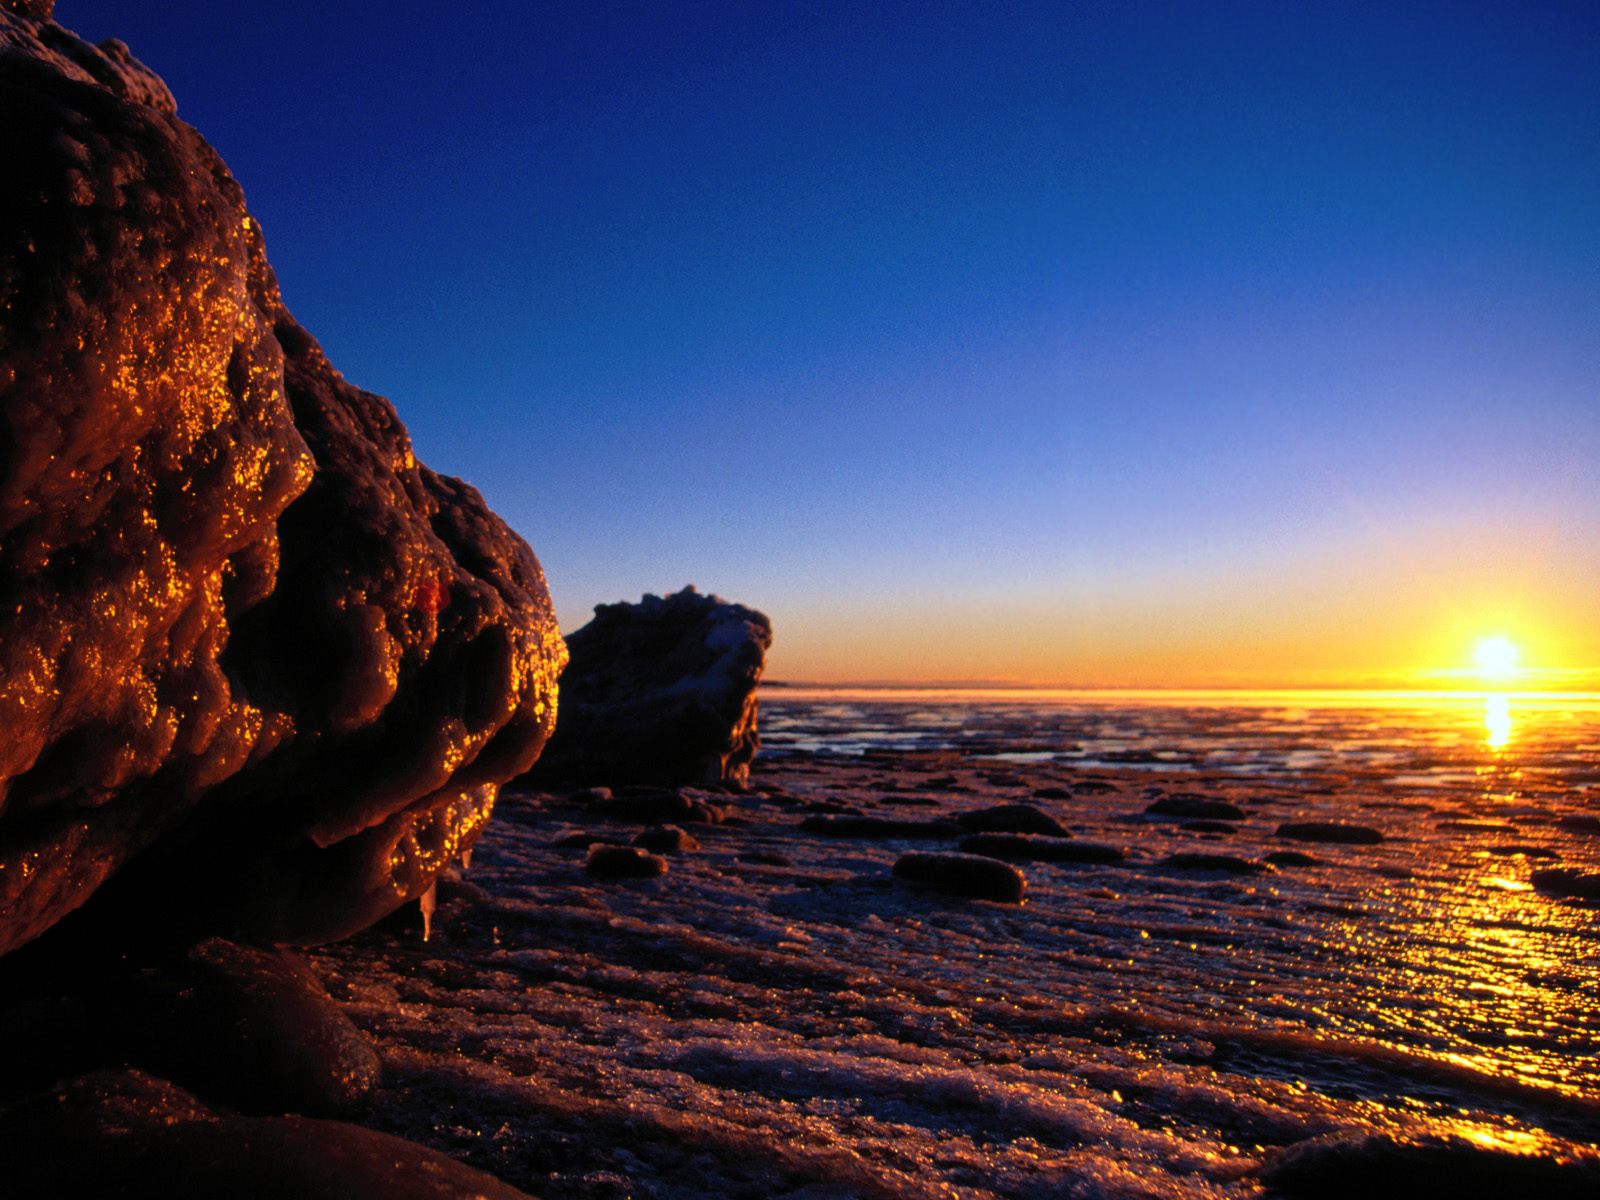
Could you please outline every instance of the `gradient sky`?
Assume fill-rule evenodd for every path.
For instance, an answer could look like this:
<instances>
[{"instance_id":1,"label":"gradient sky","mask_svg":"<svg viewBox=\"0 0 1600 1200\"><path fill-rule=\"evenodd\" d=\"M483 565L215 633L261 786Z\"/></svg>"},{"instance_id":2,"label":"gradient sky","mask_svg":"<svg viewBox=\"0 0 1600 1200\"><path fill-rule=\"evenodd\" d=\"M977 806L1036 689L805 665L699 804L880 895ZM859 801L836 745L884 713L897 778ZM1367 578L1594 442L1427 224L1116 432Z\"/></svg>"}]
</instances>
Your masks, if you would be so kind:
<instances>
[{"instance_id":1,"label":"gradient sky","mask_svg":"<svg viewBox=\"0 0 1600 1200\"><path fill-rule=\"evenodd\" d=\"M353 382L392 397L428 464L472 481L538 551L567 630L599 603L694 583L769 611L778 631L769 676L813 680L998 680L1106 684L1334 682L1463 663L1475 636L1506 630L1537 666L1600 665L1600 5L1576 4L387 3L58 1L58 20L91 38L118 36L171 83L183 115L222 151L262 223L287 302Z\"/></svg>"}]
</instances>

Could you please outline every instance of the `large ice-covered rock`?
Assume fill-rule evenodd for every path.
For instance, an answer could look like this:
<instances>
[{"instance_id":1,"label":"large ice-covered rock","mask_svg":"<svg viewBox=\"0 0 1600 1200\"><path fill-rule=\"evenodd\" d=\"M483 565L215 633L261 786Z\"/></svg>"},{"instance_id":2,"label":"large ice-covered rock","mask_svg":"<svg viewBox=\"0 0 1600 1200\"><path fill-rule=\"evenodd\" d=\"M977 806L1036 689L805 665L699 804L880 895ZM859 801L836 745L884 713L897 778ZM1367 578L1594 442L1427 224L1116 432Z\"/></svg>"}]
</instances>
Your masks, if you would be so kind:
<instances>
[{"instance_id":1,"label":"large ice-covered rock","mask_svg":"<svg viewBox=\"0 0 1600 1200\"><path fill-rule=\"evenodd\" d=\"M533 778L548 782L744 785L759 744L756 691L773 633L765 614L688 588L664 598L647 594L639 604L621 603L597 606L593 620L566 640L572 659L562 680L562 710L559 725Z\"/></svg>"},{"instance_id":2,"label":"large ice-covered rock","mask_svg":"<svg viewBox=\"0 0 1600 1200\"><path fill-rule=\"evenodd\" d=\"M528 770L554 722L556 677L566 657L537 560L470 487L420 465L392 405L347 383L285 308L239 187L208 143L178 118L170 91L117 41L90 46L49 19L51 4L5 0L0 10L0 490L0 953L36 936L138 858L157 890L241 933L288 942L317 942L350 933L422 891L483 824L500 783Z\"/></svg>"}]
</instances>

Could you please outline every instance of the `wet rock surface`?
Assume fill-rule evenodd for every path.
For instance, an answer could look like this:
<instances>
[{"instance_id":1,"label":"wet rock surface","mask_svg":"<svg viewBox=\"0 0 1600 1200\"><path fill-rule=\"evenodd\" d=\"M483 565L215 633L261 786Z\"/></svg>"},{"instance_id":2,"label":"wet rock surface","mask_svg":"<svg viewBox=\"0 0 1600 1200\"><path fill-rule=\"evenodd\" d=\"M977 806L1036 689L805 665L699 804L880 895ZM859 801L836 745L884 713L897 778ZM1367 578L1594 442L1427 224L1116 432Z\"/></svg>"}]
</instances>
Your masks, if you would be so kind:
<instances>
[{"instance_id":1,"label":"wet rock surface","mask_svg":"<svg viewBox=\"0 0 1600 1200\"><path fill-rule=\"evenodd\" d=\"M392 405L345 382L285 307L239 188L213 150L177 117L170 92L116 41L93 47L46 18L48 4L0 9L0 307L0 610L0 847L0 954L38 936L117 875L124 911L166 906L166 916L264 939L311 944L348 934L425 891L441 867L480 832L499 784L531 766L554 720L555 679L565 657L538 562L471 487L420 465Z\"/></svg>"},{"instance_id":2,"label":"wet rock surface","mask_svg":"<svg viewBox=\"0 0 1600 1200\"><path fill-rule=\"evenodd\" d=\"M634 783L743 786L759 744L756 691L772 636L771 624L763 613L688 589L663 597L648 595L638 604L622 603L596 606L594 619L566 640L572 659L561 681L560 723L530 782Z\"/></svg>"}]
</instances>

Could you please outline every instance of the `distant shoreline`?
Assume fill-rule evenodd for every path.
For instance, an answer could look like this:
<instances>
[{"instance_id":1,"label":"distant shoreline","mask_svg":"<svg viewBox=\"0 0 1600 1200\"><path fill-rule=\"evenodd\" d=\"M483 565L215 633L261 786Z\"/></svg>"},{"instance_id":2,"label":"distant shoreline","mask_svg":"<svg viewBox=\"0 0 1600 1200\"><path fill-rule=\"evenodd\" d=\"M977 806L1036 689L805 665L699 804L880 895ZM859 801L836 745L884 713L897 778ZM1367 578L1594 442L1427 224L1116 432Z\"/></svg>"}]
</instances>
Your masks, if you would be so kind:
<instances>
[{"instance_id":1,"label":"distant shoreline","mask_svg":"<svg viewBox=\"0 0 1600 1200\"><path fill-rule=\"evenodd\" d=\"M1005 683L826 683L776 680L760 682L760 690L784 693L870 693L886 695L970 693L975 695L1062 696L1099 696L1109 698L1159 697L1177 698L1271 696L1311 698L1471 699L1489 695L1547 700L1574 700L1600 703L1600 687L1572 687L1476 684L1461 686L1398 685L1148 686L1091 685L1037 685Z\"/></svg>"}]
</instances>

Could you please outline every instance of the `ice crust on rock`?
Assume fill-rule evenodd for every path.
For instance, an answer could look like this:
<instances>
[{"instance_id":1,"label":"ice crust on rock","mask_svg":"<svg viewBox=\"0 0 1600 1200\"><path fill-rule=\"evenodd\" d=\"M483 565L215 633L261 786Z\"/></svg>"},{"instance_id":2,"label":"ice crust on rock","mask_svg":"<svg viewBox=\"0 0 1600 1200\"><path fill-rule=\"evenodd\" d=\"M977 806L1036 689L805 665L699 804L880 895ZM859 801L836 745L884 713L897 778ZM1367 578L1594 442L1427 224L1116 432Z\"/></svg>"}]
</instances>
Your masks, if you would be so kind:
<instances>
[{"instance_id":1,"label":"ice crust on rock","mask_svg":"<svg viewBox=\"0 0 1600 1200\"><path fill-rule=\"evenodd\" d=\"M467 849L487 818L498 785L531 766L555 718L555 681L565 656L538 561L470 487L419 464L392 405L345 382L285 307L239 186L209 144L180 120L168 89L117 41L92 46L48 19L49 5L8 3L0 20L0 534L0 954L38 935L108 882L142 853L149 895L172 895L178 914L206 913L223 929L290 943L339 938L424 892L446 861Z\"/></svg>"},{"instance_id":2,"label":"ice crust on rock","mask_svg":"<svg viewBox=\"0 0 1600 1200\"><path fill-rule=\"evenodd\" d=\"M571 662L562 678L562 719L532 778L537 781L744 786L759 743L756 691L772 636L771 623L763 613L687 588L665 597L647 595L637 604L621 603L596 606L594 619L567 639Z\"/></svg>"}]
</instances>

